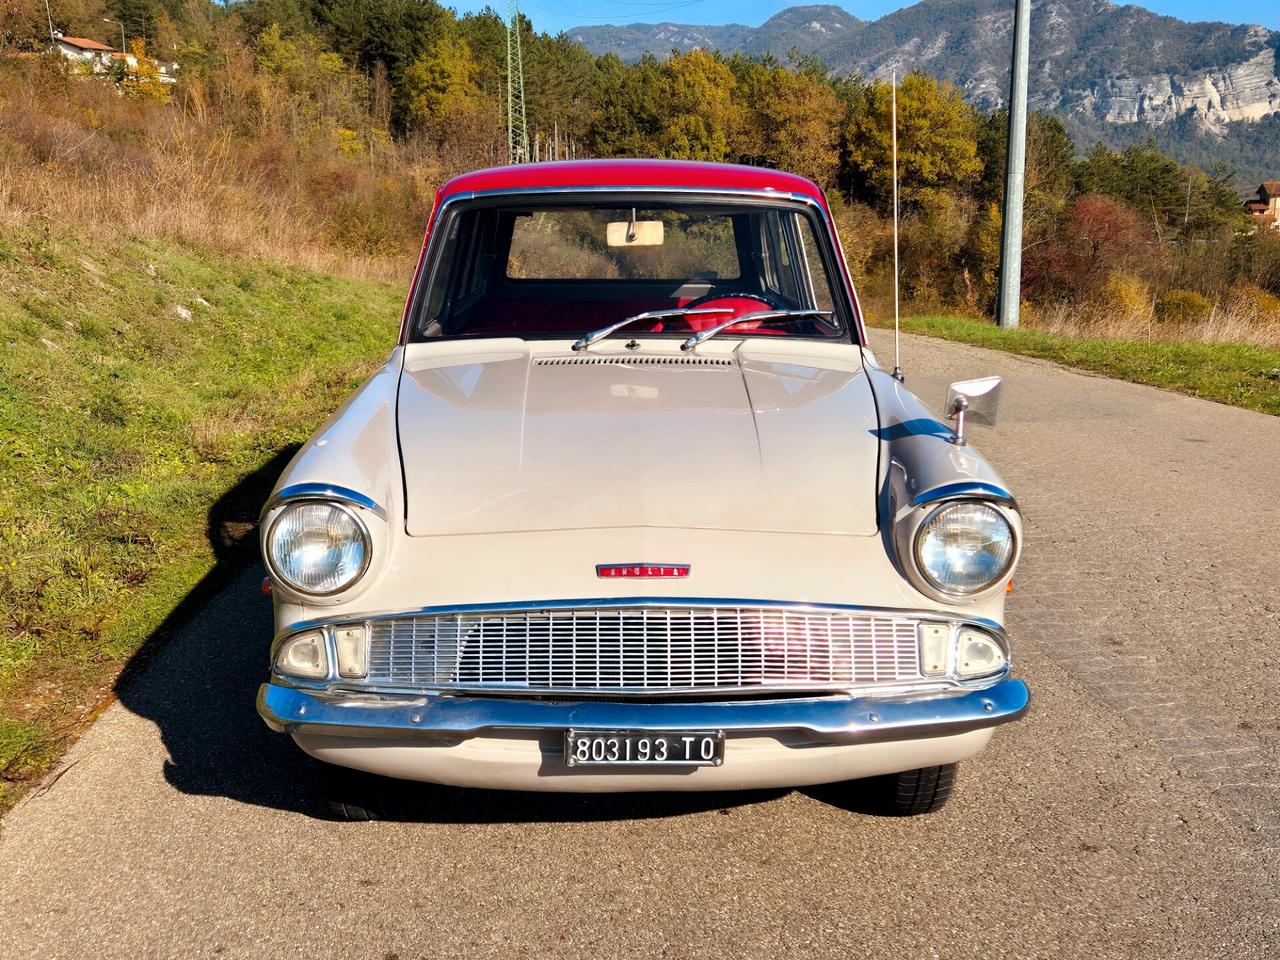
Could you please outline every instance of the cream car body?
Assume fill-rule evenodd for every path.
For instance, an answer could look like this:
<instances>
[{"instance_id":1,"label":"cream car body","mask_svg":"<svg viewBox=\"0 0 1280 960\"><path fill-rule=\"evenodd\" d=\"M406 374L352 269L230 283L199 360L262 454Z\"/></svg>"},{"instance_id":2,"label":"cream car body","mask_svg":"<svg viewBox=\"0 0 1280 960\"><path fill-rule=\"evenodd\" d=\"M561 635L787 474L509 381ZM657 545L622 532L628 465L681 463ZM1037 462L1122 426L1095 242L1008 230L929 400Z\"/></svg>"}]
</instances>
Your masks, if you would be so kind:
<instances>
[{"instance_id":1,"label":"cream car body","mask_svg":"<svg viewBox=\"0 0 1280 960\"><path fill-rule=\"evenodd\" d=\"M865 347L857 307L819 191L805 180L767 171L689 164L598 162L485 171L445 186L437 205L400 341L388 361L294 458L263 513L263 529L278 626L271 679L258 696L262 717L320 760L373 773L466 786L575 791L722 789L803 785L947 766L979 752L997 726L1026 710L1026 687L1010 677L1002 605L1022 536L1016 505L991 467L876 363ZM740 335L731 328L693 347L663 327L641 335L625 329L580 349L565 335L414 336L445 255L441 218L478 202L595 202L602 192L619 204L704 203L727 203L743 264L758 260L742 237L773 203L812 220L817 238L808 282L821 272L833 290L832 315L806 335ZM1010 525L1009 558L995 582L967 596L949 595L924 580L913 555L916 529L937 506L963 501L988 505ZM337 503L367 532L361 574L348 586L324 596L293 588L271 553L276 522L297 503ZM595 731L632 736L695 733L717 738L716 754L681 764L572 762L576 740ZM954 661L928 671L925 633L945 631L946 656L954 660L962 629L992 638L1003 660L985 677L960 678ZM306 677L281 664L287 643L303 635L325 661ZM736 297L698 276L683 286L712 304Z\"/></svg>"}]
</instances>

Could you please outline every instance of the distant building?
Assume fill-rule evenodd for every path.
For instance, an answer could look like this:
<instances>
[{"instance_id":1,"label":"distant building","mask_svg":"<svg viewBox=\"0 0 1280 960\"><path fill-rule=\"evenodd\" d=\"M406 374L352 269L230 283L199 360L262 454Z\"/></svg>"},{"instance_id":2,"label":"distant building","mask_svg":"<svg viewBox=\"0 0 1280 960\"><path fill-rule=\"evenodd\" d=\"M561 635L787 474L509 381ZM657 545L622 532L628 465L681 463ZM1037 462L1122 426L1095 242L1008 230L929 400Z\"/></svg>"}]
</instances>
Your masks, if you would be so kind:
<instances>
[{"instance_id":1,"label":"distant building","mask_svg":"<svg viewBox=\"0 0 1280 960\"><path fill-rule=\"evenodd\" d=\"M82 64L90 72L96 74L105 74L113 61L122 61L130 71L137 69L138 59L132 52L123 52L94 40L83 38L71 37L55 34L56 46L60 53L69 60ZM159 78L163 83L176 83L177 63L158 64Z\"/></svg>"},{"instance_id":2,"label":"distant building","mask_svg":"<svg viewBox=\"0 0 1280 960\"><path fill-rule=\"evenodd\" d=\"M1246 206L1250 214L1264 226L1273 229L1280 229L1280 180L1263 182L1258 188L1256 198L1246 201Z\"/></svg>"},{"instance_id":3,"label":"distant building","mask_svg":"<svg viewBox=\"0 0 1280 960\"><path fill-rule=\"evenodd\" d=\"M91 39L65 36L55 33L56 47L67 59L79 62L95 73L105 71L113 55L120 56L120 52L111 47Z\"/></svg>"}]
</instances>

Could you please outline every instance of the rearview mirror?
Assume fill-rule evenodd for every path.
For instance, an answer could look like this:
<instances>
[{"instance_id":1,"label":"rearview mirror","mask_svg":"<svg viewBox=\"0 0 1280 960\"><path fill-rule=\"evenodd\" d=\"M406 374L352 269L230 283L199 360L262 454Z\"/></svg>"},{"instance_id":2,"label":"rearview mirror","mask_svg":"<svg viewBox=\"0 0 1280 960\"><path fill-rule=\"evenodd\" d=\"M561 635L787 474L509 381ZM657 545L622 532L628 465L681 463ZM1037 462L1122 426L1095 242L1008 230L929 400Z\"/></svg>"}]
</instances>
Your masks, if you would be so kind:
<instances>
[{"instance_id":1,"label":"rearview mirror","mask_svg":"<svg viewBox=\"0 0 1280 960\"><path fill-rule=\"evenodd\" d=\"M996 376L952 383L948 389L945 408L947 418L956 420L956 431L950 441L962 446L967 442L964 433L966 418L994 427L997 420L1002 379Z\"/></svg>"},{"instance_id":2,"label":"rearview mirror","mask_svg":"<svg viewBox=\"0 0 1280 960\"><path fill-rule=\"evenodd\" d=\"M660 221L630 221L609 222L607 226L607 246L614 247L658 246L664 243L664 223Z\"/></svg>"}]
</instances>

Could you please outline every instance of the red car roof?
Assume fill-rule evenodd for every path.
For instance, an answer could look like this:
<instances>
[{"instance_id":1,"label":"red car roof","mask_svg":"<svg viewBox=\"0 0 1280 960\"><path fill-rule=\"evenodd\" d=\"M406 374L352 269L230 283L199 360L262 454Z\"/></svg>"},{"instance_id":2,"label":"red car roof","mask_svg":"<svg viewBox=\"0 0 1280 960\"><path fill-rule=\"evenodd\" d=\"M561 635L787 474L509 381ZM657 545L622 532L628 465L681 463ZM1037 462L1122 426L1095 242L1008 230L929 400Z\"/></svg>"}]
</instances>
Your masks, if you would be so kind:
<instances>
[{"instance_id":1,"label":"red car roof","mask_svg":"<svg viewBox=\"0 0 1280 960\"><path fill-rule=\"evenodd\" d=\"M769 190L810 197L822 202L822 192L812 181L796 175L759 167L674 160L640 160L615 159L567 161L527 164L485 169L461 175L445 183L440 190L441 199L457 194L492 190L531 189L550 187L676 188L718 190Z\"/></svg>"}]
</instances>

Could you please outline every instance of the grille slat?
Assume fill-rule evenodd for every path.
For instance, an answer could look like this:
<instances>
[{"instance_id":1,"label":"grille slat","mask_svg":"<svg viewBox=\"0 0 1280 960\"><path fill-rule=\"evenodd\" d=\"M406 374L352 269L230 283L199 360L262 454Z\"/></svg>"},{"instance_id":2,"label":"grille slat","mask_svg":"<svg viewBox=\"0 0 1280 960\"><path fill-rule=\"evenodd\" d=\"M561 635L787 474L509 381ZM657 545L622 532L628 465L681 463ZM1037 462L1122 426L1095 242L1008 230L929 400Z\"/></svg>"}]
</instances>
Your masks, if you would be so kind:
<instances>
[{"instance_id":1,"label":"grille slat","mask_svg":"<svg viewBox=\"0 0 1280 960\"><path fill-rule=\"evenodd\" d=\"M571 366L594 365L643 366L693 366L732 367L734 363L733 359L696 356L680 356L658 355L643 356L618 354L602 356L545 357L534 359L534 366Z\"/></svg>"},{"instance_id":2,"label":"grille slat","mask_svg":"<svg viewBox=\"0 0 1280 960\"><path fill-rule=\"evenodd\" d=\"M372 621L368 683L388 686L553 691L657 693L705 690L728 691L834 689L866 684L900 683L921 680L915 620L882 615L766 608L664 606L462 613L440 616L410 616Z\"/></svg>"}]
</instances>

